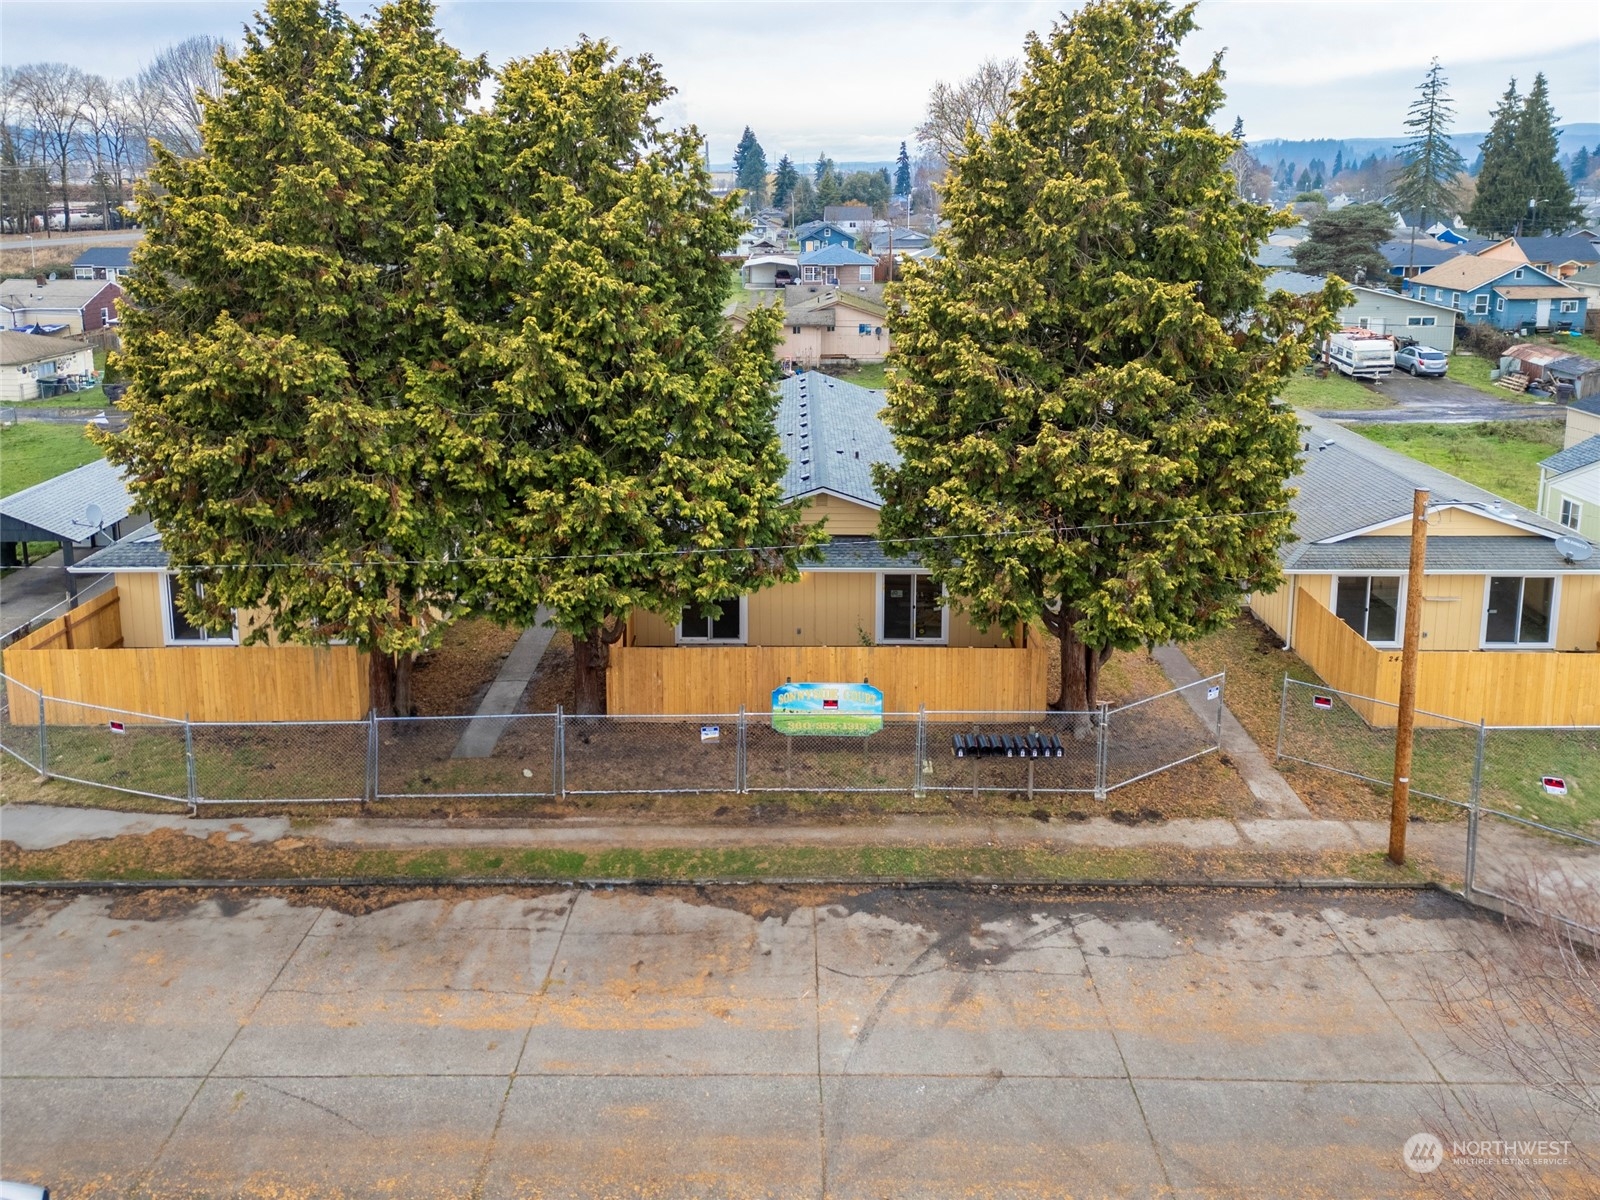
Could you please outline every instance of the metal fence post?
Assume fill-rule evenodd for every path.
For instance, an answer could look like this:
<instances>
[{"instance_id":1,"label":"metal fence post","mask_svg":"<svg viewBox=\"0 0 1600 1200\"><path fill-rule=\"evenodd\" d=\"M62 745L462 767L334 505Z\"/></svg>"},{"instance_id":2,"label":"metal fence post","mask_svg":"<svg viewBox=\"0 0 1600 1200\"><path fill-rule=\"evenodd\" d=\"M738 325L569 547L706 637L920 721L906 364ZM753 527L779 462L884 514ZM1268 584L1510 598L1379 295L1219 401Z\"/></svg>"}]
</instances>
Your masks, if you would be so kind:
<instances>
[{"instance_id":1,"label":"metal fence post","mask_svg":"<svg viewBox=\"0 0 1600 1200\"><path fill-rule=\"evenodd\" d=\"M193 747L191 716L186 712L184 723L184 738L186 769L186 798L190 816L197 816L198 804L197 770Z\"/></svg>"},{"instance_id":2,"label":"metal fence post","mask_svg":"<svg viewBox=\"0 0 1600 1200\"><path fill-rule=\"evenodd\" d=\"M1471 899L1475 878L1475 870L1481 799L1482 778L1485 758L1487 727L1484 719L1480 718L1476 752L1470 792L1463 892L1466 897Z\"/></svg>"},{"instance_id":3,"label":"metal fence post","mask_svg":"<svg viewBox=\"0 0 1600 1200\"><path fill-rule=\"evenodd\" d=\"M1218 685L1218 697L1216 717L1216 747L1220 751L1222 747L1223 729L1223 717L1227 699L1226 686L1226 672L1224 671L1221 675Z\"/></svg>"},{"instance_id":4,"label":"metal fence post","mask_svg":"<svg viewBox=\"0 0 1600 1200\"><path fill-rule=\"evenodd\" d=\"M556 797L565 799L565 768L564 764L565 734L565 722L563 705L558 704L556 708L553 744L553 790Z\"/></svg>"},{"instance_id":5,"label":"metal fence post","mask_svg":"<svg viewBox=\"0 0 1600 1200\"><path fill-rule=\"evenodd\" d=\"M747 778L747 770L746 711L745 706L741 703L738 715L735 767L735 793L741 795L748 793Z\"/></svg>"},{"instance_id":6,"label":"metal fence post","mask_svg":"<svg viewBox=\"0 0 1600 1200\"><path fill-rule=\"evenodd\" d=\"M927 753L926 726L926 704L919 704L919 708L914 741L915 749L915 758L913 782L913 797L920 798L925 797L925 783L924 772Z\"/></svg>"},{"instance_id":7,"label":"metal fence post","mask_svg":"<svg viewBox=\"0 0 1600 1200\"><path fill-rule=\"evenodd\" d=\"M1275 760L1282 759L1282 750L1287 714L1287 709L1290 681L1289 673L1285 672L1280 701L1280 717L1275 752Z\"/></svg>"},{"instance_id":8,"label":"metal fence post","mask_svg":"<svg viewBox=\"0 0 1600 1200\"><path fill-rule=\"evenodd\" d=\"M48 779L50 775L48 768L48 747L46 717L46 701L42 691L39 695L38 716L38 746L39 760L38 767L41 779Z\"/></svg>"},{"instance_id":9,"label":"metal fence post","mask_svg":"<svg viewBox=\"0 0 1600 1200\"><path fill-rule=\"evenodd\" d=\"M364 803L375 803L379 788L378 770L379 762L379 727L376 706L369 708L367 763L366 762L366 785L364 791Z\"/></svg>"},{"instance_id":10,"label":"metal fence post","mask_svg":"<svg viewBox=\"0 0 1600 1200\"><path fill-rule=\"evenodd\" d=\"M1105 801L1108 795L1107 780L1108 771L1109 719L1110 707L1108 701L1100 701L1097 740L1095 795L1096 801Z\"/></svg>"}]
</instances>

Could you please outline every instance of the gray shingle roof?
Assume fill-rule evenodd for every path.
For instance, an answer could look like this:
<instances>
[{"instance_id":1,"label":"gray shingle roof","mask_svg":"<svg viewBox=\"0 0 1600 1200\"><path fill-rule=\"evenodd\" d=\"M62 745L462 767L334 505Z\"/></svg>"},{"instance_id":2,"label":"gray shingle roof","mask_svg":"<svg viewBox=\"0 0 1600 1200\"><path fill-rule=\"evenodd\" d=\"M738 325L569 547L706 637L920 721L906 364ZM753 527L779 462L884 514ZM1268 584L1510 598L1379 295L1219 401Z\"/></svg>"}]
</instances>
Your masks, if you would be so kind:
<instances>
[{"instance_id":1,"label":"gray shingle roof","mask_svg":"<svg viewBox=\"0 0 1600 1200\"><path fill-rule=\"evenodd\" d=\"M1359 530L1410 518L1414 489L1427 488L1432 505L1452 503L1477 509L1487 516L1516 521L1530 529L1531 537L1445 538L1430 539L1430 565L1434 563L1433 543L1505 543L1504 552L1517 560L1503 564L1508 569L1523 569L1536 557L1539 561L1533 569L1561 569L1563 561L1549 540L1531 531L1546 531L1551 538L1571 532L1533 512L1474 485L1380 445L1336 424L1301 414L1310 449L1303 453L1300 472L1289 482L1299 490L1290 505L1296 515L1295 532L1299 539L1279 551L1287 570L1327 570L1360 568L1365 545L1387 539L1358 537L1329 545L1313 546ZM1485 546L1467 570L1491 570L1503 565L1493 559L1497 546ZM1531 549L1536 541L1544 550Z\"/></svg>"},{"instance_id":2,"label":"gray shingle roof","mask_svg":"<svg viewBox=\"0 0 1600 1200\"><path fill-rule=\"evenodd\" d=\"M1297 295L1302 295L1318 293L1326 286L1327 280L1323 277L1287 270L1274 270L1268 274L1264 286L1268 292L1282 290Z\"/></svg>"},{"instance_id":3,"label":"gray shingle roof","mask_svg":"<svg viewBox=\"0 0 1600 1200\"><path fill-rule=\"evenodd\" d=\"M1540 465L1548 470L1554 475L1558 475L1592 465L1600 461L1600 435L1596 435L1579 442L1542 461Z\"/></svg>"},{"instance_id":4,"label":"gray shingle roof","mask_svg":"<svg viewBox=\"0 0 1600 1200\"><path fill-rule=\"evenodd\" d=\"M1514 574L1531 572L1592 571L1597 568L1593 559L1580 564L1569 564L1557 553L1551 540L1531 534L1527 536L1469 536L1429 537L1426 546L1425 570L1431 573L1447 574L1501 571ZM1295 571L1318 573L1383 571L1404 571L1409 568L1409 537L1359 537L1346 542L1302 547L1293 565Z\"/></svg>"},{"instance_id":5,"label":"gray shingle roof","mask_svg":"<svg viewBox=\"0 0 1600 1200\"><path fill-rule=\"evenodd\" d=\"M84 251L73 263L73 267L86 267L115 268L126 271L131 265L132 246L93 247Z\"/></svg>"},{"instance_id":6,"label":"gray shingle roof","mask_svg":"<svg viewBox=\"0 0 1600 1200\"><path fill-rule=\"evenodd\" d=\"M1569 409L1600 416L1600 394L1572 401L1566 405Z\"/></svg>"},{"instance_id":7,"label":"gray shingle roof","mask_svg":"<svg viewBox=\"0 0 1600 1200\"><path fill-rule=\"evenodd\" d=\"M873 463L896 464L900 461L888 430L878 416L884 402L883 392L860 387L818 372L803 372L782 381L776 423L779 440L790 465L783 481L785 499L829 492L875 508L882 503L870 480Z\"/></svg>"},{"instance_id":8,"label":"gray shingle roof","mask_svg":"<svg viewBox=\"0 0 1600 1200\"><path fill-rule=\"evenodd\" d=\"M911 570L921 567L918 555L892 556L885 553L880 543L873 538L846 537L834 539L823 547L821 561L807 569L828 569L858 571Z\"/></svg>"},{"instance_id":9,"label":"gray shingle roof","mask_svg":"<svg viewBox=\"0 0 1600 1200\"><path fill-rule=\"evenodd\" d=\"M1519 248L1531 262L1549 262L1558 264L1570 261L1589 263L1600 261L1600 249L1586 238L1574 235L1570 236L1554 236L1522 237L1514 239Z\"/></svg>"},{"instance_id":10,"label":"gray shingle roof","mask_svg":"<svg viewBox=\"0 0 1600 1200\"><path fill-rule=\"evenodd\" d=\"M0 331L0 365L9 366L30 365L37 362L68 357L89 348L88 343L79 339L36 335L7 329Z\"/></svg>"},{"instance_id":11,"label":"gray shingle roof","mask_svg":"<svg viewBox=\"0 0 1600 1200\"><path fill-rule=\"evenodd\" d=\"M33 279L12 278L0 281L0 306L18 310L55 311L81 311L107 289L112 289L119 297L122 293L119 284L108 280L79 280L63 278L46 282L41 288Z\"/></svg>"},{"instance_id":12,"label":"gray shingle roof","mask_svg":"<svg viewBox=\"0 0 1600 1200\"><path fill-rule=\"evenodd\" d=\"M168 565L168 554L163 548L160 533L151 526L146 526L114 544L87 557L68 570L74 573L99 573L134 570L165 570Z\"/></svg>"},{"instance_id":13,"label":"gray shingle roof","mask_svg":"<svg viewBox=\"0 0 1600 1200\"><path fill-rule=\"evenodd\" d=\"M800 255L798 261L800 266L873 266L877 262L874 258L843 246L827 246Z\"/></svg>"},{"instance_id":14,"label":"gray shingle roof","mask_svg":"<svg viewBox=\"0 0 1600 1200\"><path fill-rule=\"evenodd\" d=\"M119 471L102 458L0 499L0 514L8 527L20 523L41 531L44 538L76 543L86 541L97 531L85 523L89 504L99 505L103 527L108 528L128 516L135 505Z\"/></svg>"},{"instance_id":15,"label":"gray shingle roof","mask_svg":"<svg viewBox=\"0 0 1600 1200\"><path fill-rule=\"evenodd\" d=\"M1419 238L1414 247L1409 239L1393 239L1379 245L1378 250L1392 267L1414 266L1420 268L1426 268L1438 265L1458 256L1462 251L1462 246L1442 245L1430 238Z\"/></svg>"}]
</instances>

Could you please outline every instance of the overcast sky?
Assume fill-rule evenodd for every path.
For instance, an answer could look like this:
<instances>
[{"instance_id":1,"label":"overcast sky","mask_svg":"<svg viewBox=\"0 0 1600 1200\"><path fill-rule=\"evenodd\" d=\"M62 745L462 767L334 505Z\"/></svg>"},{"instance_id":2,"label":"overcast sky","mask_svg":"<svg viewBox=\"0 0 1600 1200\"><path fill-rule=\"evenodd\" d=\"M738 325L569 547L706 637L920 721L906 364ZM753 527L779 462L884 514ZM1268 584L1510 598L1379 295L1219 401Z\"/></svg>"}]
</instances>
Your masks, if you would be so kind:
<instances>
[{"instance_id":1,"label":"overcast sky","mask_svg":"<svg viewBox=\"0 0 1600 1200\"><path fill-rule=\"evenodd\" d=\"M526 0L456 0L439 4L439 20L448 40L468 53L487 53L493 62L572 42L580 32L615 40L627 53L649 52L661 62L679 94L666 115L676 124L696 123L708 137L714 162L727 161L744 125L753 127L773 163L782 152L807 162L823 150L839 161L890 158L913 131L929 88L937 79L960 79L986 57L1018 54L1029 30L1046 31L1065 5L1044 3L758 3L531 3ZM1579 0L1551 4L1412 0L1406 4L1308 0L1202 0L1199 31L1185 44L1185 55L1195 66L1224 49L1230 98L1218 124L1242 116L1249 138L1380 137L1396 134L1431 56L1442 59L1458 109L1457 132L1486 129L1490 108L1513 74L1524 84L1543 69L1561 122L1600 122L1600 4ZM42 60L66 61L112 78L131 75L163 47L200 32L235 39L258 5L224 0L107 3L84 0L6 0L0 7L0 58L7 66ZM346 8L362 13L370 5L346 0Z\"/></svg>"}]
</instances>

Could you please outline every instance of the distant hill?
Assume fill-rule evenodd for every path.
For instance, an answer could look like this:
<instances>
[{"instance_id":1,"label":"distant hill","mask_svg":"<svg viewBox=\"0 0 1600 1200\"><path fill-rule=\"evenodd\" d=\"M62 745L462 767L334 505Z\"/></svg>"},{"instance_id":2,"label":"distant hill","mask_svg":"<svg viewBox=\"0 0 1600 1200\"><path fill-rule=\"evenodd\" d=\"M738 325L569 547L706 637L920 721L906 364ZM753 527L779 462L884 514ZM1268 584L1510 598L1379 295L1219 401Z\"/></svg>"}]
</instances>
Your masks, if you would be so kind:
<instances>
[{"instance_id":1,"label":"distant hill","mask_svg":"<svg viewBox=\"0 0 1600 1200\"><path fill-rule=\"evenodd\" d=\"M1248 147L1264 165L1273 166L1281 159L1303 165L1313 159L1319 158L1329 165L1342 150L1346 162L1364 160L1369 154L1392 155L1406 139L1402 134L1391 138L1308 139L1304 140L1278 139L1247 140ZM1574 153L1581 147L1593 148L1600 143L1600 123L1574 123L1559 128L1559 152L1564 155ZM1471 165L1487 132L1474 132L1454 135L1450 140Z\"/></svg>"},{"instance_id":2,"label":"distant hill","mask_svg":"<svg viewBox=\"0 0 1600 1200\"><path fill-rule=\"evenodd\" d=\"M875 161L835 161L835 168L844 175L859 171L875 171L886 168L892 175L897 164L895 159ZM815 159L811 159L804 162L794 162L797 169L810 178ZM731 172L735 169L730 161L722 164L712 164L711 170L715 172ZM768 156L769 172L776 169L778 159Z\"/></svg>"}]
</instances>

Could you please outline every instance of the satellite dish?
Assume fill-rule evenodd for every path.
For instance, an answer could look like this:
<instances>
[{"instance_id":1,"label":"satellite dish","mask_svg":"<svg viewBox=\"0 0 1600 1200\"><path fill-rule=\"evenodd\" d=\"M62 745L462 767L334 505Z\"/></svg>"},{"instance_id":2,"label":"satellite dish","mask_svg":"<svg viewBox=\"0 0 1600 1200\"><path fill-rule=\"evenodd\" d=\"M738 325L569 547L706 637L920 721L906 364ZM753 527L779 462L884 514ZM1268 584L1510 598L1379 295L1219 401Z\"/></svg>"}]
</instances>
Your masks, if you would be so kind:
<instances>
[{"instance_id":1,"label":"satellite dish","mask_svg":"<svg viewBox=\"0 0 1600 1200\"><path fill-rule=\"evenodd\" d=\"M1568 536L1561 536L1554 539L1554 546L1567 562L1583 562L1590 558L1593 553L1593 546L1582 537Z\"/></svg>"},{"instance_id":2,"label":"satellite dish","mask_svg":"<svg viewBox=\"0 0 1600 1200\"><path fill-rule=\"evenodd\" d=\"M104 527L104 515L99 505L91 503L86 507L84 523L89 527L98 530Z\"/></svg>"},{"instance_id":3,"label":"satellite dish","mask_svg":"<svg viewBox=\"0 0 1600 1200\"><path fill-rule=\"evenodd\" d=\"M51 272L48 276L48 281L56 281L58 277L57 272Z\"/></svg>"}]
</instances>

